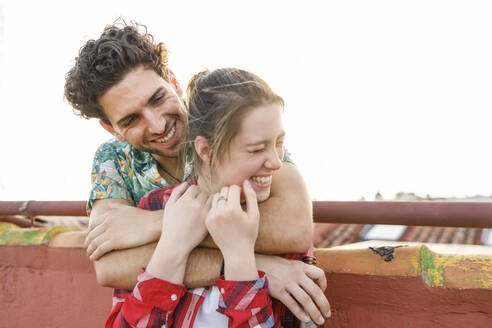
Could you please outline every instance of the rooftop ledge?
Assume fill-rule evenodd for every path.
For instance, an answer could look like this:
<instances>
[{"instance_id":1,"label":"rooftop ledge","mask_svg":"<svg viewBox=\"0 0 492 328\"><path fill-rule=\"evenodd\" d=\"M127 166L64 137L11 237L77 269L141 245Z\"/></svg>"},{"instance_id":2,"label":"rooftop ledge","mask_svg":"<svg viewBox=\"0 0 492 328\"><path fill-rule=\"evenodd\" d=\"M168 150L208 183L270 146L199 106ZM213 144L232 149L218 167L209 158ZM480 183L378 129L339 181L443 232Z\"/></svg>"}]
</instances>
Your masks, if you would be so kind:
<instances>
[{"instance_id":1,"label":"rooftop ledge","mask_svg":"<svg viewBox=\"0 0 492 328\"><path fill-rule=\"evenodd\" d=\"M474 245L426 244L411 242L367 241L325 249L315 249L318 265L328 273L341 273L385 276L421 277L426 284L433 287L443 287L467 289L479 288L492 289L492 247Z\"/></svg>"}]
</instances>

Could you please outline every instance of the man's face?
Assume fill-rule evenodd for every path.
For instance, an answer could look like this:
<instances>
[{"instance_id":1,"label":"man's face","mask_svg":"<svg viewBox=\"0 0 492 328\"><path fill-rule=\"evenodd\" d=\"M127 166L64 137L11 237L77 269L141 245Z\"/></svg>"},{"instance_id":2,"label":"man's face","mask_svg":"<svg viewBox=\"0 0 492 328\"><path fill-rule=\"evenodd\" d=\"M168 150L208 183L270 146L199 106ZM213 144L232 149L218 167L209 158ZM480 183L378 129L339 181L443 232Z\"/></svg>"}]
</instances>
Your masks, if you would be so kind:
<instances>
[{"instance_id":1,"label":"man's face","mask_svg":"<svg viewBox=\"0 0 492 328\"><path fill-rule=\"evenodd\" d=\"M157 160L177 157L179 150L182 145L185 134L184 118L185 114L184 107L173 86L152 70L140 67L128 72L121 81L109 89L98 100L112 126L109 130L121 141L127 141L137 149L151 153Z\"/></svg>"}]
</instances>

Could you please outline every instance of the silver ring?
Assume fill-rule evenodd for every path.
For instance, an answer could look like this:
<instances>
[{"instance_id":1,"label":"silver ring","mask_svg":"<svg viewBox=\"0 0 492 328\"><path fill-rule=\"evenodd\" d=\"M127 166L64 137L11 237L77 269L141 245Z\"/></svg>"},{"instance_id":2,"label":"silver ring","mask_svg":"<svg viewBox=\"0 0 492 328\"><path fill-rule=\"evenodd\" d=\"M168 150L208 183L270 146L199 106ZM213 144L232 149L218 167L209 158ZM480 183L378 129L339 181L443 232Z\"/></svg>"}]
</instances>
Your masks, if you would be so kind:
<instances>
[{"instance_id":1,"label":"silver ring","mask_svg":"<svg viewBox=\"0 0 492 328\"><path fill-rule=\"evenodd\" d=\"M227 198L221 195L221 197L220 195L217 201L223 200L227 201Z\"/></svg>"}]
</instances>

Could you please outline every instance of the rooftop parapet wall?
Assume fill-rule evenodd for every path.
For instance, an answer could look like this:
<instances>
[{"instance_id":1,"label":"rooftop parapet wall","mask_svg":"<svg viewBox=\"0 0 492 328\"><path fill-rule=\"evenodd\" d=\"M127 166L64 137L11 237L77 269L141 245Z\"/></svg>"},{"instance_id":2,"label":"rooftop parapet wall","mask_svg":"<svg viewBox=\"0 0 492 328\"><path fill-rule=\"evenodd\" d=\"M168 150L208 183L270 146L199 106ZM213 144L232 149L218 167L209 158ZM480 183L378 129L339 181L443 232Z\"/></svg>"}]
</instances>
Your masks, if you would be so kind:
<instances>
[{"instance_id":1,"label":"rooftop parapet wall","mask_svg":"<svg viewBox=\"0 0 492 328\"><path fill-rule=\"evenodd\" d=\"M327 327L492 327L492 248L484 246L410 243L379 241L369 241L326 249L315 249L318 266L325 270L328 282L326 294L332 306L333 317L324 325Z\"/></svg>"},{"instance_id":2,"label":"rooftop parapet wall","mask_svg":"<svg viewBox=\"0 0 492 328\"><path fill-rule=\"evenodd\" d=\"M447 245L371 241L326 249L315 249L318 266L325 270L328 283L326 294L332 306L333 317L325 323L326 327L492 327L492 248L483 246ZM102 327L111 306L111 290L99 286L96 281L94 270L83 249L85 232L53 232L51 237L36 236L41 245L0 245L0 272L1 276L0 315L4 327ZM23 229L32 236L36 229Z\"/></svg>"},{"instance_id":3,"label":"rooftop parapet wall","mask_svg":"<svg viewBox=\"0 0 492 328\"><path fill-rule=\"evenodd\" d=\"M33 240L26 237L20 240L31 242L22 245L16 244L0 245L0 327L18 328L31 327L48 327L52 328L65 327L102 327L111 307L111 289L102 287L98 285L93 267L83 248L85 233L75 232L63 232L54 236L46 242L46 238L38 235L34 239L41 242L37 246ZM32 229L25 229L27 234L36 236L36 231Z\"/></svg>"}]
</instances>

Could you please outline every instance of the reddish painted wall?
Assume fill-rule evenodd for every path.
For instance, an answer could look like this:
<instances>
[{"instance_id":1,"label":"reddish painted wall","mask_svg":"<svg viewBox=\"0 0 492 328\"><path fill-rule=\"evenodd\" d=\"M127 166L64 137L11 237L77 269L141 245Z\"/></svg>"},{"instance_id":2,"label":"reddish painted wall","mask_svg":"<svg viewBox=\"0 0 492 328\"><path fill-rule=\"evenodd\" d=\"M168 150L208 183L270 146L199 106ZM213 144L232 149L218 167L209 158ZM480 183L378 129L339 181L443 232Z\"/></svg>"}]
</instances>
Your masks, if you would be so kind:
<instances>
[{"instance_id":1,"label":"reddish painted wall","mask_svg":"<svg viewBox=\"0 0 492 328\"><path fill-rule=\"evenodd\" d=\"M2 245L0 249L0 327L16 328L33 327L48 327L52 328L63 327L103 327L106 317L111 309L111 289L100 287L97 283L92 265L86 255L84 249L66 248L52 248L44 246L8 246Z\"/></svg>"},{"instance_id":2,"label":"reddish painted wall","mask_svg":"<svg viewBox=\"0 0 492 328\"><path fill-rule=\"evenodd\" d=\"M492 327L492 290L486 289L459 289L439 287L430 287L419 277L401 277L360 275L336 273L327 275L328 286L326 292L332 308L332 318L327 321L324 327L363 327L394 328L412 327L427 328L443 327L488 328Z\"/></svg>"},{"instance_id":3,"label":"reddish painted wall","mask_svg":"<svg viewBox=\"0 0 492 328\"><path fill-rule=\"evenodd\" d=\"M102 327L111 307L111 290L97 285L93 268L83 249L77 248L63 248L39 246L0 246L0 328L35 327ZM376 276L336 273L327 274L328 286L326 293L332 306L333 317L326 323L324 327L399 327L462 327L471 328L492 327L492 289L469 289L465 290L427 286L420 277L406 277Z\"/></svg>"}]
</instances>

